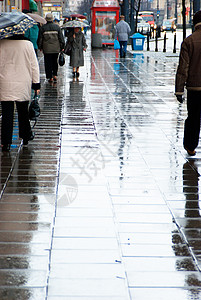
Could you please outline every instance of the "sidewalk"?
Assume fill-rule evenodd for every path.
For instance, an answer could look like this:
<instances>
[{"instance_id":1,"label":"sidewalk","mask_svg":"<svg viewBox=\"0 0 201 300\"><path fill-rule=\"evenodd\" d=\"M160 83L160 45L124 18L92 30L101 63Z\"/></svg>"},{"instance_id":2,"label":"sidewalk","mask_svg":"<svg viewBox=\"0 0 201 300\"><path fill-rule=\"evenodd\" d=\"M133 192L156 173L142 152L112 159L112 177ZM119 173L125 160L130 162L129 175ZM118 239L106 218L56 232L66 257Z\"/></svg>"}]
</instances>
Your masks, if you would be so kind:
<instances>
[{"instance_id":1,"label":"sidewalk","mask_svg":"<svg viewBox=\"0 0 201 300\"><path fill-rule=\"evenodd\" d=\"M101 300L140 300L201 299L201 286L200 263L201 247L200 240L201 225L199 201L199 180L201 152L199 147L195 158L188 157L182 145L184 120L186 116L186 103L179 105L174 96L174 80L178 57L169 53L139 52L129 53L126 59L119 59L114 49L98 49L91 52L90 47L85 56L85 66L80 69L80 81L73 81L67 58L65 67L60 68L58 83L51 85L46 82L42 58L40 62L42 87L40 104L42 112L35 129L36 136L27 149L21 146L17 138L17 126L15 126L16 136L10 154L1 153L0 252L0 299L16 300L65 300Z\"/></svg>"}]
</instances>

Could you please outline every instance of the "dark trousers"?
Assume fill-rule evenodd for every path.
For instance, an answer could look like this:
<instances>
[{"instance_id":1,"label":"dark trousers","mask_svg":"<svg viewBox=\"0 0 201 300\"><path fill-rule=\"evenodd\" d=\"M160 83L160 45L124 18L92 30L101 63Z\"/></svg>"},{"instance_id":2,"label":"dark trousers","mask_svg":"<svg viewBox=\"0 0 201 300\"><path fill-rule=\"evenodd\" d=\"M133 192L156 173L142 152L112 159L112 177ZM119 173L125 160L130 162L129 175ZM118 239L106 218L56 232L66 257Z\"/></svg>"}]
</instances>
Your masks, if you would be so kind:
<instances>
[{"instance_id":1,"label":"dark trousers","mask_svg":"<svg viewBox=\"0 0 201 300\"><path fill-rule=\"evenodd\" d=\"M199 140L200 128L201 108L201 91L188 91L187 94L187 106L188 116L185 122L184 135L184 147L187 148L192 151L198 146Z\"/></svg>"},{"instance_id":2,"label":"dark trousers","mask_svg":"<svg viewBox=\"0 0 201 300\"><path fill-rule=\"evenodd\" d=\"M51 53L49 54L44 54L44 58L45 68L46 77L47 79L51 79L53 76L57 76L58 68L58 53Z\"/></svg>"},{"instance_id":3,"label":"dark trousers","mask_svg":"<svg viewBox=\"0 0 201 300\"><path fill-rule=\"evenodd\" d=\"M28 109L29 101L18 102L10 101L3 101L1 102L2 110L2 115L1 136L1 144L4 145L8 144L12 144L13 125L14 107L14 103L16 103L16 105L18 113L19 133L19 137L23 139L29 139L31 134L31 128L29 119L28 114Z\"/></svg>"},{"instance_id":4,"label":"dark trousers","mask_svg":"<svg viewBox=\"0 0 201 300\"><path fill-rule=\"evenodd\" d=\"M119 41L120 45L120 57L125 57L127 50L127 41Z\"/></svg>"}]
</instances>

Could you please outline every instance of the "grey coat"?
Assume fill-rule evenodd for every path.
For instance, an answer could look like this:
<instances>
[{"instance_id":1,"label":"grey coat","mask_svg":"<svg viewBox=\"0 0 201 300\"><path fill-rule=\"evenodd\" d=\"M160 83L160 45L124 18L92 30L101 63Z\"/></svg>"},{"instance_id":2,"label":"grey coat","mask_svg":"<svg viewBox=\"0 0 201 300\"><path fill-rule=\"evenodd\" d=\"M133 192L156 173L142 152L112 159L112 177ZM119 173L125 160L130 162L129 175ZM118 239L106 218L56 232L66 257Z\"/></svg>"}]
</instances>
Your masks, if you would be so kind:
<instances>
[{"instance_id":1,"label":"grey coat","mask_svg":"<svg viewBox=\"0 0 201 300\"><path fill-rule=\"evenodd\" d=\"M128 37L131 31L129 24L123 20L122 20L116 24L115 33L115 37L114 37L116 40L118 36L119 41L128 41Z\"/></svg>"},{"instance_id":2,"label":"grey coat","mask_svg":"<svg viewBox=\"0 0 201 300\"><path fill-rule=\"evenodd\" d=\"M81 31L77 33L75 33L75 40L73 37L74 32L73 31L69 34L68 41L69 42L70 42L72 46L72 50L70 58L70 66L75 67L85 66L84 65L84 60L83 49L86 48L87 48L86 40L84 35Z\"/></svg>"}]
</instances>

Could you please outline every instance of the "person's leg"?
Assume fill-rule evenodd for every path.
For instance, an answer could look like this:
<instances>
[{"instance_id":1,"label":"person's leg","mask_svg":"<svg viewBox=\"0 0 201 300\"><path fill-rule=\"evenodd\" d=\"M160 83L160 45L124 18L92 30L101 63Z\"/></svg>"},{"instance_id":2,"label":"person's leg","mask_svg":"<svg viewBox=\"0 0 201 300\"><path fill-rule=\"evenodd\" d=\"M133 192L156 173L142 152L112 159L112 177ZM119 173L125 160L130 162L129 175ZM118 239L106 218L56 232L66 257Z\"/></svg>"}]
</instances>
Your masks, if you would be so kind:
<instances>
[{"instance_id":1,"label":"person's leg","mask_svg":"<svg viewBox=\"0 0 201 300\"><path fill-rule=\"evenodd\" d=\"M76 76L78 79L80 74L79 71L79 67L77 67L76 70Z\"/></svg>"},{"instance_id":2,"label":"person's leg","mask_svg":"<svg viewBox=\"0 0 201 300\"><path fill-rule=\"evenodd\" d=\"M75 78L76 74L76 67L73 67L73 73L72 71L73 75L73 78Z\"/></svg>"},{"instance_id":3,"label":"person's leg","mask_svg":"<svg viewBox=\"0 0 201 300\"><path fill-rule=\"evenodd\" d=\"M60 54L56 53L53 53L52 56L52 70L53 78L56 82L57 79L58 67L58 55Z\"/></svg>"},{"instance_id":4,"label":"person's leg","mask_svg":"<svg viewBox=\"0 0 201 300\"><path fill-rule=\"evenodd\" d=\"M2 116L1 135L1 144L4 145L11 145L12 143L13 125L13 120L14 106L14 102L12 101L3 101L1 102L2 110Z\"/></svg>"},{"instance_id":5,"label":"person's leg","mask_svg":"<svg viewBox=\"0 0 201 300\"><path fill-rule=\"evenodd\" d=\"M200 127L201 107L201 100L200 102L201 96L201 92L195 91L188 91L187 94L187 104L188 116L185 122L184 133L184 138L183 145L184 143L184 148L189 150L192 151L198 146L199 141Z\"/></svg>"},{"instance_id":6,"label":"person's leg","mask_svg":"<svg viewBox=\"0 0 201 300\"><path fill-rule=\"evenodd\" d=\"M44 54L44 60L45 68L46 78L48 79L52 79L53 74L52 73L52 59L51 54Z\"/></svg>"},{"instance_id":7,"label":"person's leg","mask_svg":"<svg viewBox=\"0 0 201 300\"><path fill-rule=\"evenodd\" d=\"M16 103L18 114L19 132L19 137L23 139L23 142L26 141L28 142L30 139L34 139L32 137L33 134L31 128L29 119L28 112L29 101L25 101L19 102L20 101L16 102Z\"/></svg>"},{"instance_id":8,"label":"person's leg","mask_svg":"<svg viewBox=\"0 0 201 300\"><path fill-rule=\"evenodd\" d=\"M120 51L119 49L120 53L120 58L124 57L123 56L123 44L124 42L123 41L119 41L120 47Z\"/></svg>"},{"instance_id":9,"label":"person's leg","mask_svg":"<svg viewBox=\"0 0 201 300\"><path fill-rule=\"evenodd\" d=\"M123 57L125 57L127 52L127 41L124 41L123 44Z\"/></svg>"}]
</instances>

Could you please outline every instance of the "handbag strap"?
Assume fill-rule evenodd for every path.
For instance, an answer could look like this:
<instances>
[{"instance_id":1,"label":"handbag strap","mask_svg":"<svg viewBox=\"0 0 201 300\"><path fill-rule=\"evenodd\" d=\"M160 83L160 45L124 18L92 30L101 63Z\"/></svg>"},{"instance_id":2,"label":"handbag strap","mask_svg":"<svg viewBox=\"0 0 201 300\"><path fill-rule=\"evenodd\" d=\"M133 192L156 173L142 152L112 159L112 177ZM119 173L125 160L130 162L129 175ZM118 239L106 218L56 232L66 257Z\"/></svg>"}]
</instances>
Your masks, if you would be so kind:
<instances>
[{"instance_id":1,"label":"handbag strap","mask_svg":"<svg viewBox=\"0 0 201 300\"><path fill-rule=\"evenodd\" d=\"M30 128L33 129L34 128L37 122L37 118L34 122L33 126Z\"/></svg>"}]
</instances>

